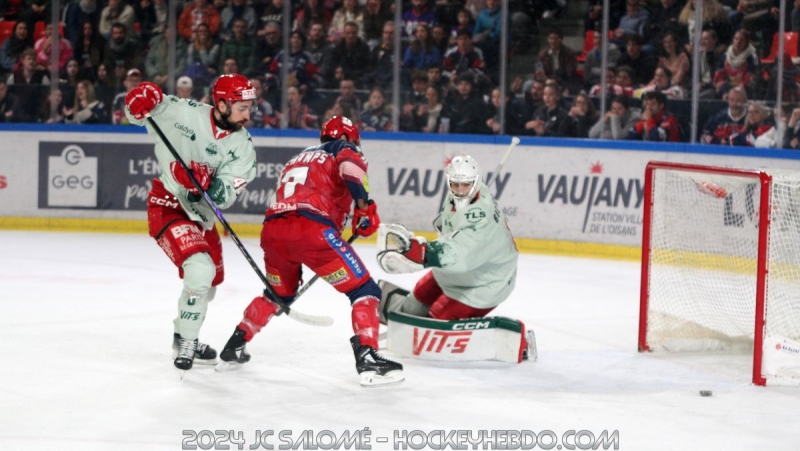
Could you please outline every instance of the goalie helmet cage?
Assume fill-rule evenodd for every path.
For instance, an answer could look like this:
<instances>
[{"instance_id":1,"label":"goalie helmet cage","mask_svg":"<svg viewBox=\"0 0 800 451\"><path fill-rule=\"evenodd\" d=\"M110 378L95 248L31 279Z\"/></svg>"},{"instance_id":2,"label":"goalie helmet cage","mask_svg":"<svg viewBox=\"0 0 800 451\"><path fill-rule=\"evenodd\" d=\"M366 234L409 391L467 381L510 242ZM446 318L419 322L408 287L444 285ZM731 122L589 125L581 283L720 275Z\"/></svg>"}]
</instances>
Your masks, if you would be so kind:
<instances>
[{"instance_id":1,"label":"goalie helmet cage","mask_svg":"<svg viewBox=\"0 0 800 451\"><path fill-rule=\"evenodd\" d=\"M655 350L678 351L753 350L752 382L759 385L800 385L800 172L781 170L752 170L650 161L646 168L638 345L640 352Z\"/></svg>"}]
</instances>

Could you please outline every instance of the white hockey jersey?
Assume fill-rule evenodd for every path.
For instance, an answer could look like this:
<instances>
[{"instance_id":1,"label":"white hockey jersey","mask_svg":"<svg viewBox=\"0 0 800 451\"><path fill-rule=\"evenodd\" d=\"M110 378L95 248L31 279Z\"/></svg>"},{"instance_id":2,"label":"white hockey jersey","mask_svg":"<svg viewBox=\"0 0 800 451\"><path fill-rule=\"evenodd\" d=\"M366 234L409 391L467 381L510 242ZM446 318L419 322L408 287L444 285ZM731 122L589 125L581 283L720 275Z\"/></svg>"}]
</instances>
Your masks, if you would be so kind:
<instances>
[{"instance_id":1,"label":"white hockey jersey","mask_svg":"<svg viewBox=\"0 0 800 451\"><path fill-rule=\"evenodd\" d=\"M217 128L212 118L213 108L208 105L167 95L162 102L151 111L151 115L162 131L187 165L194 161L200 163L207 163L214 171L213 177L223 182L225 189L225 198L217 205L221 210L230 207L247 184L254 179L256 172L256 161L255 150L249 133L244 129L234 132ZM176 160L146 119L135 120L126 106L126 115L132 124L144 125L155 140L155 153L162 172L160 178L166 189L177 197L182 207L191 219L202 224L206 230L212 229L216 217L213 211L204 201L193 203L187 199L188 190L174 180L169 165Z\"/></svg>"},{"instance_id":2,"label":"white hockey jersey","mask_svg":"<svg viewBox=\"0 0 800 451\"><path fill-rule=\"evenodd\" d=\"M488 187L482 183L475 201L456 212L454 206L452 194L448 193L441 213L433 223L439 231L439 238L428 243L426 261L432 267L434 277L446 295L474 308L488 308L496 306L508 298L515 286L518 255L516 245L503 213L499 208Z\"/></svg>"}]
</instances>

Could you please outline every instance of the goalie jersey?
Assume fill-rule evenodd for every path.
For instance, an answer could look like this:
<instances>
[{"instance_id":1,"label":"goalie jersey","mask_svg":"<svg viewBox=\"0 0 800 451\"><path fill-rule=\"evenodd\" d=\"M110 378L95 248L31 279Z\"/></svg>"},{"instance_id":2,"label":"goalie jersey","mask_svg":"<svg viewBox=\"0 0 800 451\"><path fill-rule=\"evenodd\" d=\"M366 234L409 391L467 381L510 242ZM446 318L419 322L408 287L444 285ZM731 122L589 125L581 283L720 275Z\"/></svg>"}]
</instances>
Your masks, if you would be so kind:
<instances>
[{"instance_id":1,"label":"goalie jersey","mask_svg":"<svg viewBox=\"0 0 800 451\"><path fill-rule=\"evenodd\" d=\"M433 223L439 232L439 237L427 245L426 265L432 267L434 277L446 295L471 307L483 309L497 306L508 298L515 286L518 255L518 251L505 217L485 184L481 183L479 192L470 204L456 211L452 194L448 192L442 211Z\"/></svg>"},{"instance_id":2,"label":"goalie jersey","mask_svg":"<svg viewBox=\"0 0 800 451\"><path fill-rule=\"evenodd\" d=\"M163 101L152 110L151 115L187 165L193 161L208 164L214 178L221 180L225 188L224 200L216 205L221 209L230 208L247 183L254 179L256 172L256 161L255 150L249 133L243 128L234 132L217 128L213 119L213 110L211 106L193 101L183 100L166 94ZM188 198L188 190L173 179L170 164L178 164L172 154L146 119L138 120L134 118L126 107L126 114L132 124L146 126L148 133L153 136L156 143L155 152L161 171L160 179L168 191L177 197L183 209L191 220L201 223L207 231L213 227L216 217L213 210L203 201L192 203Z\"/></svg>"}]
</instances>

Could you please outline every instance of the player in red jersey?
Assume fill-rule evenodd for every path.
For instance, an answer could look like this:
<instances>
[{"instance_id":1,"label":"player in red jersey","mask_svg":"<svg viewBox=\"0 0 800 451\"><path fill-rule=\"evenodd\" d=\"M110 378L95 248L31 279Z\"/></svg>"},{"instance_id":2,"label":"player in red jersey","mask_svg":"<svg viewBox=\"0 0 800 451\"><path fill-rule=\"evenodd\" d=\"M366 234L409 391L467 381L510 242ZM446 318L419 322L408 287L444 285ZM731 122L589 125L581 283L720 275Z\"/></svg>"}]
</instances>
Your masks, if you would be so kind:
<instances>
[{"instance_id":1,"label":"player in red jersey","mask_svg":"<svg viewBox=\"0 0 800 451\"><path fill-rule=\"evenodd\" d=\"M349 297L352 307L352 325L355 335L350 339L356 358L356 366L363 386L401 382L404 378L401 364L386 359L377 353L379 324L378 307L381 296L380 289L355 251L340 234L354 202L353 233L362 236L370 236L377 230L380 223L376 205L368 196L367 163L360 150L360 137L357 129L348 118L335 116L322 125L319 145L310 147L288 161L281 174L274 201L267 211L261 235L261 246L264 251L267 278L273 291L287 306L293 302L300 282L302 264L306 265L335 288ZM219 369L237 368L251 359L245 346L274 316L279 308L266 293L254 299L245 310L244 317L221 352Z\"/></svg>"}]
</instances>

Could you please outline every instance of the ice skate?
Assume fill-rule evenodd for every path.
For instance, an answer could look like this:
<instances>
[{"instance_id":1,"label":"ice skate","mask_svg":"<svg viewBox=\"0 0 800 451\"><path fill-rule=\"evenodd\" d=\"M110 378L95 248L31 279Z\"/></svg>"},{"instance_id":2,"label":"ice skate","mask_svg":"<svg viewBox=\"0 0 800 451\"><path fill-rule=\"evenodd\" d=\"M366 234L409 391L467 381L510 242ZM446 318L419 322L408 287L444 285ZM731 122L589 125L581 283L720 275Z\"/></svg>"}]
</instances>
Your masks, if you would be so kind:
<instances>
[{"instance_id":1,"label":"ice skate","mask_svg":"<svg viewBox=\"0 0 800 451\"><path fill-rule=\"evenodd\" d=\"M217 363L217 351L207 344L198 341L194 359L195 363L207 365L213 365ZM176 359L179 353L181 337L179 333L174 333L172 346L173 352L172 358Z\"/></svg>"},{"instance_id":2,"label":"ice skate","mask_svg":"<svg viewBox=\"0 0 800 451\"><path fill-rule=\"evenodd\" d=\"M356 363L356 367L360 377L360 382L362 386L372 386L392 384L398 383L404 380L403 368L402 364L387 359L382 356L372 347L362 345L358 336L351 337L350 341L355 355Z\"/></svg>"},{"instance_id":3,"label":"ice skate","mask_svg":"<svg viewBox=\"0 0 800 451\"><path fill-rule=\"evenodd\" d=\"M229 371L241 369L242 365L250 360L250 355L246 349L246 343L244 339L245 331L237 327L234 333L227 342L220 355L220 361L216 367L216 371Z\"/></svg>"},{"instance_id":4,"label":"ice skate","mask_svg":"<svg viewBox=\"0 0 800 451\"><path fill-rule=\"evenodd\" d=\"M182 338L180 340L180 345L177 356L174 361L174 365L179 371L180 379L183 380L186 372L192 368L195 356L198 340L196 339L190 340Z\"/></svg>"}]
</instances>

